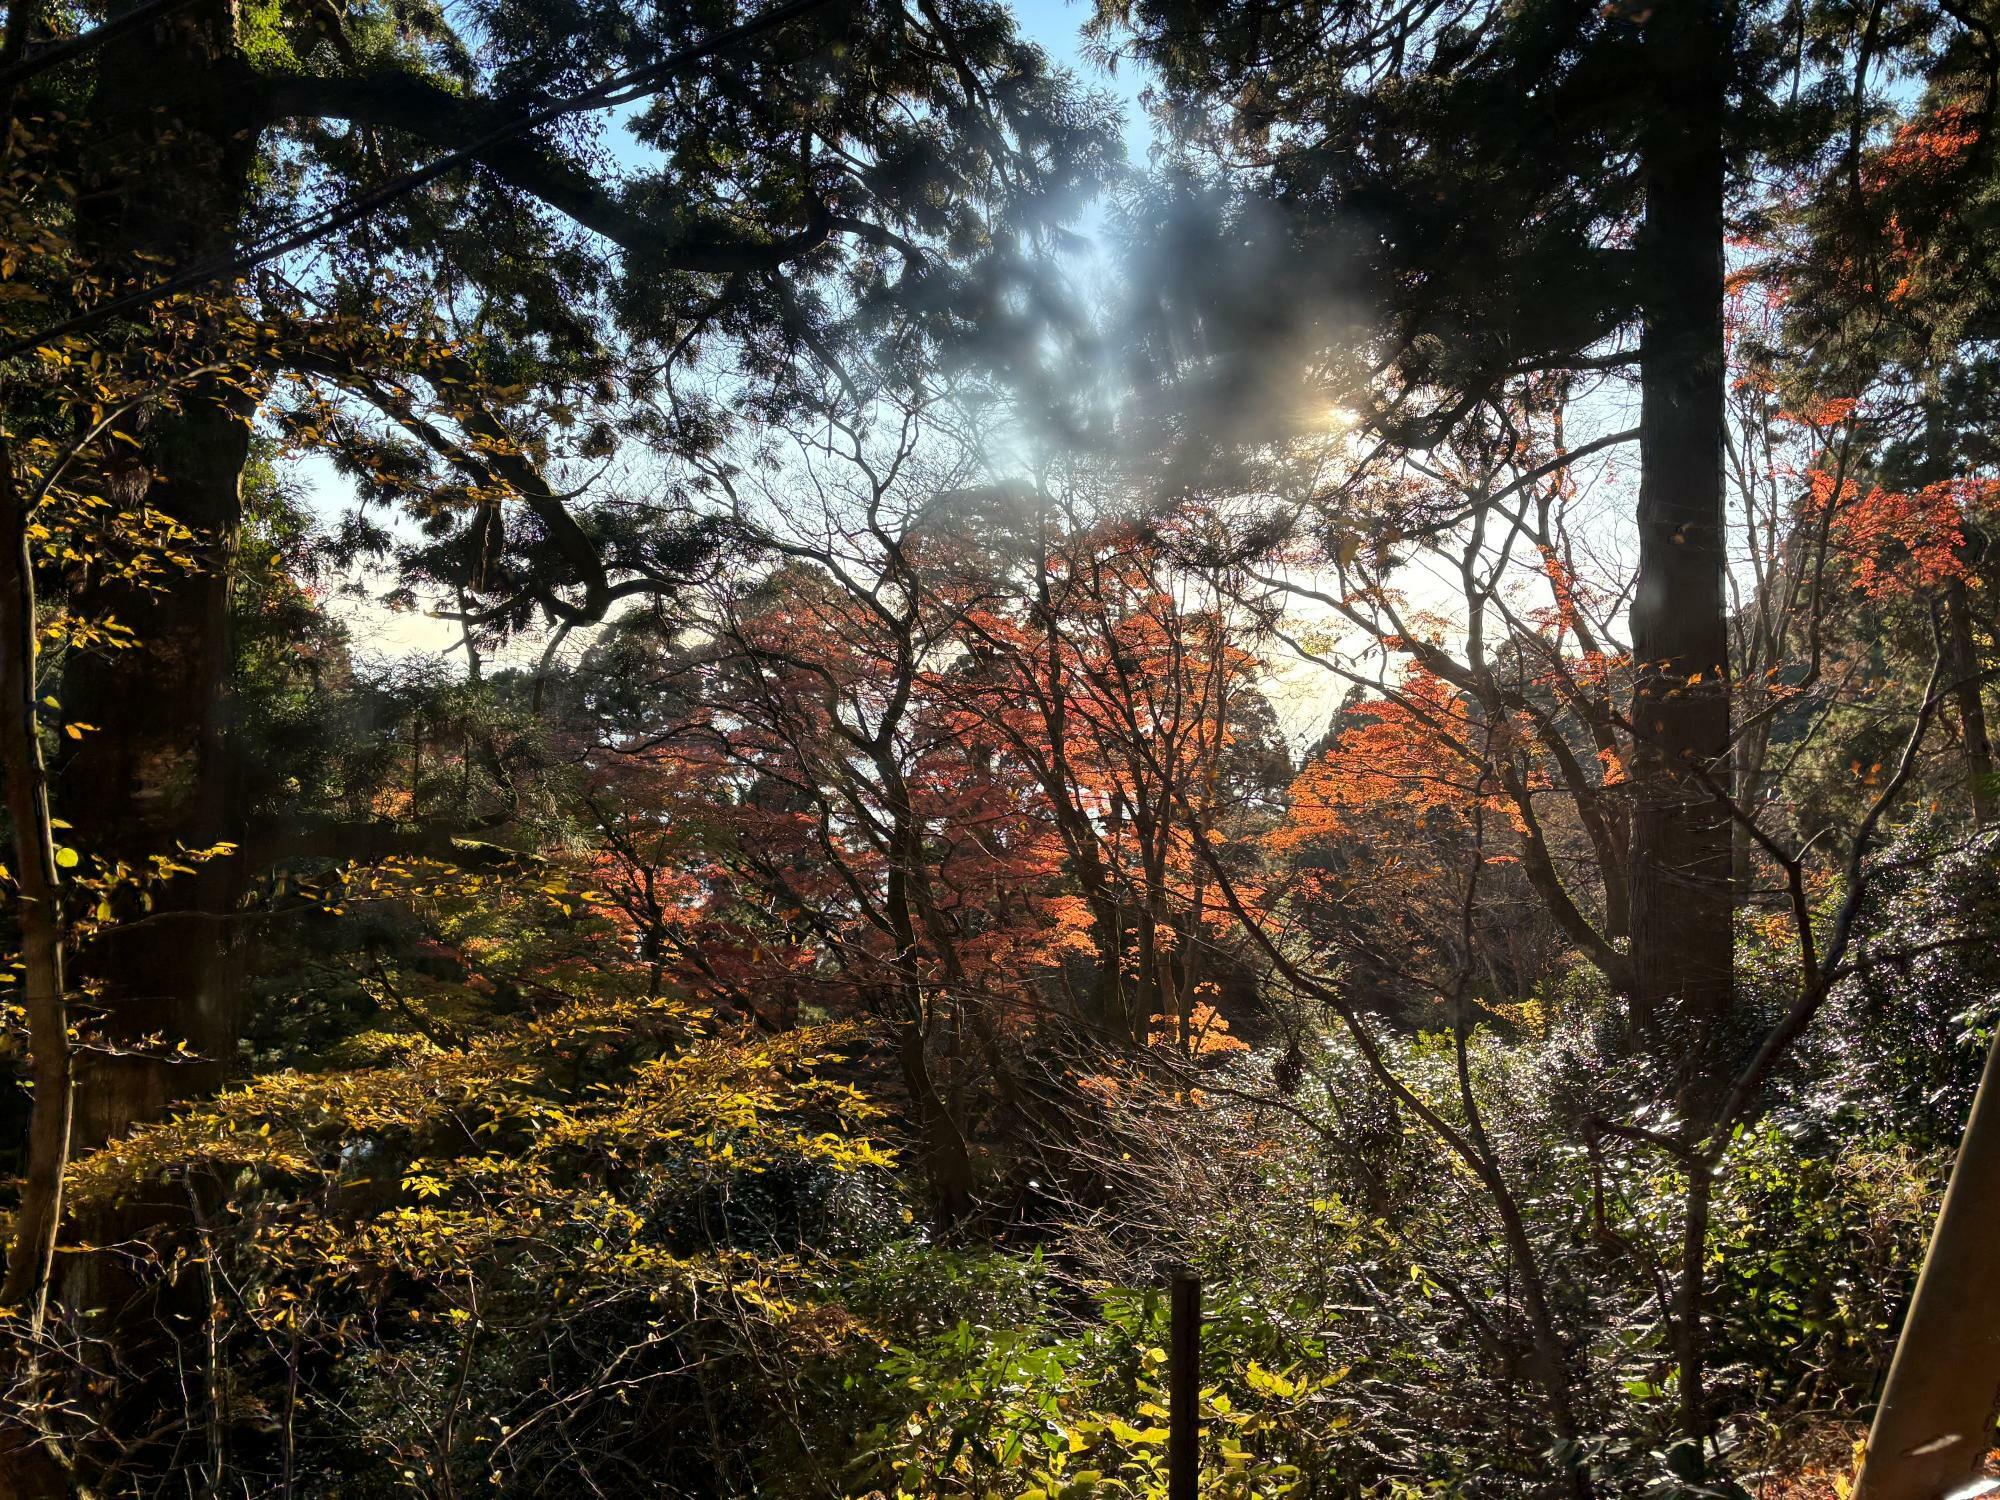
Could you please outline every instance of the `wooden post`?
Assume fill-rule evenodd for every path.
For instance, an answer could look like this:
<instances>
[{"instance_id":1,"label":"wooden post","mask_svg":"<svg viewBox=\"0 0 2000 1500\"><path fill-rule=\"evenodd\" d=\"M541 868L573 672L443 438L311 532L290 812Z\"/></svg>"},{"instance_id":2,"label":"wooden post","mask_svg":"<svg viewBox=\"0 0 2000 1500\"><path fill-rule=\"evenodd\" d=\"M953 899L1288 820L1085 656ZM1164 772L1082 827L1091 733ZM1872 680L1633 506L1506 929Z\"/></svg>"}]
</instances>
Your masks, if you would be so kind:
<instances>
[{"instance_id":1,"label":"wooden post","mask_svg":"<svg viewBox=\"0 0 2000 1500\"><path fill-rule=\"evenodd\" d=\"M1170 1271L1169 1428L1168 1456L1169 1462L1168 1500L1197 1500L1199 1468L1200 1314L1200 1279L1191 1267L1177 1266Z\"/></svg>"},{"instance_id":2,"label":"wooden post","mask_svg":"<svg viewBox=\"0 0 2000 1500\"><path fill-rule=\"evenodd\" d=\"M1974 1102L1915 1293L1868 1439L1853 1500L1938 1500L1973 1479L1991 1443L2000 1395L2000 1037L1995 1037Z\"/></svg>"}]
</instances>

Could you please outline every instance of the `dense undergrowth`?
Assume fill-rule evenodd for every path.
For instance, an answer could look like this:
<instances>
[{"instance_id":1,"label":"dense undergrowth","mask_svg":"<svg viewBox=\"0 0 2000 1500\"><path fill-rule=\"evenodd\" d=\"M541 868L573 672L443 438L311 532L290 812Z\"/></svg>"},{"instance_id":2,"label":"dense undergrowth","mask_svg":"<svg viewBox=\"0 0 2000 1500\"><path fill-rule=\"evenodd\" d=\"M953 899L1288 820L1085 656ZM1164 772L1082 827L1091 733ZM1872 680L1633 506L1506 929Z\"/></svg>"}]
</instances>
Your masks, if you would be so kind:
<instances>
[{"instance_id":1,"label":"dense undergrowth","mask_svg":"<svg viewBox=\"0 0 2000 1500\"><path fill-rule=\"evenodd\" d=\"M256 1083L84 1160L75 1189L78 1213L154 1197L193 1205L191 1228L153 1241L127 1266L128 1291L157 1298L188 1371L188 1466L301 1495L600 1493L1049 1497L1165 1493L1165 1267L1188 1261L1204 1275L1204 1496L1500 1495L1537 1485L1547 1436L1516 1331L1517 1274L1468 1178L1387 1103L1339 1034L1302 1009L1239 1018L1263 1043L1211 1050L1193 1075L1130 1072L1071 1091L1072 1137L1031 1165L988 1143L979 1227L940 1240L908 1171L903 1106L866 1030L834 1022L764 1035L688 1001L646 994L599 895L544 868L527 880L410 863L351 886L317 926L315 999L272 1012ZM1943 952L1902 970L1863 973L1841 993L1841 1019L1731 1144L1720 1175L1710 1253L1721 1452L1750 1493L1864 1406L1914 1271L1950 1144L1939 1122L1965 1098L1999 994L1984 954ZM1673 1360L1663 1329L1661 1250L1675 1224L1675 1174L1605 1141L1555 1148L1620 1080L1600 1049L1605 1003L1576 989L1482 1024L1469 1050L1474 1090L1537 1230L1588 1416L1587 1463L1613 1493L1694 1494L1673 1475ZM1881 896L1899 920L1979 895L1986 855L1972 849ZM51 1417L85 1452L143 1387L109 1366ZM1450 1039L1417 1031L1394 1043L1399 1071L1448 1095ZM80 1366L109 1355L84 1320L54 1337ZM376 1023L325 1045L327 1013L370 1006Z\"/></svg>"},{"instance_id":2,"label":"dense undergrowth","mask_svg":"<svg viewBox=\"0 0 2000 1500\"><path fill-rule=\"evenodd\" d=\"M1200 1275L1203 1500L1727 1500L1837 1493L1898 1346L2000 1380L1975 1341L1912 1288L2000 1017L2000 783L1990 727L2000 660L1999 34L1991 0L1097 0L1074 46L1143 68L1152 156L1120 165L1115 102L1027 37L1003 1L12 0L0 36L0 958L0 1493L31 1499L1081 1500L1166 1494L1167 1276ZM1868 1465L1981 1445L1976 1411L1941 1449L1879 1441Z\"/></svg>"}]
</instances>

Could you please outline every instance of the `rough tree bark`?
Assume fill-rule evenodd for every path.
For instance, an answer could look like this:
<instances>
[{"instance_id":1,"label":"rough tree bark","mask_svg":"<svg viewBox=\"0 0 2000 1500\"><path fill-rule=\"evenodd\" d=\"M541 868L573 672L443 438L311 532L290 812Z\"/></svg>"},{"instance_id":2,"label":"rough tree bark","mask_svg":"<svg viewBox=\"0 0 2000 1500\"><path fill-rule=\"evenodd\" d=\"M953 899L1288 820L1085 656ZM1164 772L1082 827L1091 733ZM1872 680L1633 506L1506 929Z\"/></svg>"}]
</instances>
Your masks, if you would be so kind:
<instances>
[{"instance_id":1,"label":"rough tree bark","mask_svg":"<svg viewBox=\"0 0 2000 1500\"><path fill-rule=\"evenodd\" d=\"M892 966L898 978L893 1023L906 1087L910 1095L940 1232L951 1234L968 1219L974 1208L974 1172L966 1142L947 1099L938 1089L929 1051L931 1007L923 978L919 931L925 856L921 824L899 770L885 753L877 756L877 767L889 806L890 824L884 908L898 948Z\"/></svg>"},{"instance_id":2,"label":"rough tree bark","mask_svg":"<svg viewBox=\"0 0 2000 1500\"><path fill-rule=\"evenodd\" d=\"M1713 786L1728 784L1730 705L1725 561L1724 124L1728 35L1721 0L1686 0L1650 11L1644 44L1654 88L1640 148L1646 198L1638 246L1643 311L1638 578L1630 616L1635 675L1631 892L1631 1007L1636 1037L1698 1139L1723 1103L1732 1070L1734 884L1732 818ZM1683 1251L1674 1330L1680 1423L1688 1465L1700 1472L1710 1425L1705 1388L1705 1262L1710 1180L1696 1169L1684 1198Z\"/></svg>"},{"instance_id":3,"label":"rough tree bark","mask_svg":"<svg viewBox=\"0 0 2000 1500\"><path fill-rule=\"evenodd\" d=\"M128 431L138 444L120 499L158 509L195 530L200 569L156 593L105 582L87 586L91 613L114 615L136 633L137 650L76 656L65 669L62 695L71 715L99 726L58 769L59 788L82 845L92 853L142 866L147 857L229 840L236 829L224 723L230 662L229 597L250 433L250 397L218 381L189 388L176 406L139 417ZM135 279L229 249L248 201L257 138L239 73L234 0L203 0L101 47L90 114L94 139L79 219L79 237L105 275ZM146 1047L120 1056L95 1051L78 1070L76 1148L85 1150L164 1113L174 1102L219 1086L234 1048L239 964L228 940L234 861L219 860L162 888L149 920L114 929L78 961L101 986L109 1041L130 1043L154 1034L187 1044L198 1061L173 1061Z\"/></svg>"},{"instance_id":4,"label":"rough tree bark","mask_svg":"<svg viewBox=\"0 0 2000 1500\"><path fill-rule=\"evenodd\" d=\"M36 599L28 535L28 501L17 485L10 446L0 438L0 767L11 831L33 1088L24 1179L0 1297L0 1306L27 1316L29 1337L8 1347L5 1378L29 1392L43 1379L38 1363L63 1209L63 1183L71 1148L74 1095L74 1054L70 1038L56 847L50 823L47 780L37 726ZM71 1491L71 1480L57 1454L30 1425L9 1420L0 1424L0 1493L23 1500L52 1500Z\"/></svg>"},{"instance_id":5,"label":"rough tree bark","mask_svg":"<svg viewBox=\"0 0 2000 1500\"><path fill-rule=\"evenodd\" d=\"M1699 774L1724 771L1730 711L1725 591L1723 261L1723 24L1715 0L1692 0L1652 11L1646 42L1660 90L1644 143L1645 215L1639 243L1644 302L1638 580L1630 617L1635 665L1631 946L1634 1013L1642 1033L1679 1021L1693 1034L1675 1047L1698 1070L1714 1071L1715 1058L1685 1042L1712 1037L1726 1022L1733 998L1731 819Z\"/></svg>"},{"instance_id":6,"label":"rough tree bark","mask_svg":"<svg viewBox=\"0 0 2000 1500\"><path fill-rule=\"evenodd\" d=\"M1995 771L1992 745L1984 704L1978 656L1972 629L1971 607L1965 582L1955 579L1947 586L1944 604L1948 646L1951 656L1952 693L1957 716L1969 803L1976 825L1983 828L1992 823L1995 816Z\"/></svg>"},{"instance_id":7,"label":"rough tree bark","mask_svg":"<svg viewBox=\"0 0 2000 1500\"><path fill-rule=\"evenodd\" d=\"M0 1305L27 1314L31 1334L39 1335L44 1319L62 1207L63 1178L70 1151L73 1085L56 846L50 824L48 785L37 728L36 599L29 542L27 503L16 483L10 446L0 438L0 763L11 830L34 1096L28 1134L26 1172L0 1296Z\"/></svg>"}]
</instances>

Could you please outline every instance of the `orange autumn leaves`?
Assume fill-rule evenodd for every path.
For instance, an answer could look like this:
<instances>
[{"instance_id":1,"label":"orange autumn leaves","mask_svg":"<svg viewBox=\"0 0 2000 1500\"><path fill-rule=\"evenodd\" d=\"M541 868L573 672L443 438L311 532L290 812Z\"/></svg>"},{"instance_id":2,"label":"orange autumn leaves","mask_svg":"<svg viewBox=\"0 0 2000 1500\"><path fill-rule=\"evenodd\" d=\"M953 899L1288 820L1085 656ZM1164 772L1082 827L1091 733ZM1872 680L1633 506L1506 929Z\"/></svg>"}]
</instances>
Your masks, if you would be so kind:
<instances>
[{"instance_id":1,"label":"orange autumn leaves","mask_svg":"<svg viewBox=\"0 0 2000 1500\"><path fill-rule=\"evenodd\" d=\"M1412 667L1389 695L1351 708L1328 749L1304 767L1292 785L1290 816L1267 836L1266 844L1275 854L1297 856L1322 847L1366 845L1372 880L1394 872L1435 871L1438 839L1463 837L1478 813L1489 836L1521 828L1522 812L1497 763L1502 756L1514 761L1517 785L1532 794L1552 784L1535 757L1527 727L1509 719L1485 720L1468 697L1422 667ZM1622 767L1606 759L1602 778L1607 786L1622 778ZM1484 855L1489 862L1513 857L1495 846Z\"/></svg>"},{"instance_id":2,"label":"orange autumn leaves","mask_svg":"<svg viewBox=\"0 0 2000 1500\"><path fill-rule=\"evenodd\" d=\"M1325 751L1305 764L1292 785L1288 817L1263 840L1276 865L1289 871L1291 925L1322 961L1341 964L1359 994L1403 993L1436 965L1442 936L1456 931L1463 917L1465 882L1475 863L1490 881L1518 876L1520 811L1499 772L1496 757L1511 756L1538 789L1549 782L1514 724L1502 722L1488 729L1465 696L1423 668L1412 668L1386 697L1350 705Z\"/></svg>"},{"instance_id":3,"label":"orange autumn leaves","mask_svg":"<svg viewBox=\"0 0 2000 1500\"><path fill-rule=\"evenodd\" d=\"M1293 784L1291 815L1267 840L1275 852L1289 852L1316 841L1356 837L1388 808L1400 809L1416 822L1435 811L1463 812L1477 796L1492 797L1476 745L1481 733L1463 696L1429 672L1417 667L1408 674L1393 697L1371 702L1353 712L1325 755L1307 765Z\"/></svg>"},{"instance_id":4,"label":"orange autumn leaves","mask_svg":"<svg viewBox=\"0 0 2000 1500\"><path fill-rule=\"evenodd\" d=\"M1217 611L1175 587L1170 566L1127 527L1074 536L1019 593L996 588L938 537L901 544L886 565L901 572L879 591L812 564L788 563L765 587L717 599L714 643L661 668L676 677L657 724L613 735L585 751L587 793L606 840L595 883L614 896L670 983L737 1009L784 1015L804 1004L902 1015L910 1002L975 1012L981 1025L1024 1028L1054 1008L1083 1008L1092 969L1116 969L1131 993L1117 1008L1137 1041L1158 974L1189 971L1184 936L1228 916L1200 873L1193 823L1229 812L1222 774L1258 664Z\"/></svg>"},{"instance_id":5,"label":"orange autumn leaves","mask_svg":"<svg viewBox=\"0 0 2000 1500\"><path fill-rule=\"evenodd\" d=\"M1977 478L1950 478L1903 493L1839 478L1821 468L1808 474L1807 513L1826 522L1831 542L1847 562L1854 588L1870 599L1902 598L1920 594L1971 576L1965 555L1966 525L1973 520L1990 518L2000 497L2000 481Z\"/></svg>"},{"instance_id":6,"label":"orange autumn leaves","mask_svg":"<svg viewBox=\"0 0 2000 1500\"><path fill-rule=\"evenodd\" d=\"M1971 577L1966 545L1968 530L1991 523L2000 500L2000 481L1975 475L1955 476L1902 490L1863 480L1850 471L1846 457L1852 436L1872 419L1864 404L1851 397L1819 397L1777 417L1813 446L1814 456L1799 475L1801 519L1822 529L1833 553L1844 564L1851 587L1869 600L1907 599Z\"/></svg>"}]
</instances>

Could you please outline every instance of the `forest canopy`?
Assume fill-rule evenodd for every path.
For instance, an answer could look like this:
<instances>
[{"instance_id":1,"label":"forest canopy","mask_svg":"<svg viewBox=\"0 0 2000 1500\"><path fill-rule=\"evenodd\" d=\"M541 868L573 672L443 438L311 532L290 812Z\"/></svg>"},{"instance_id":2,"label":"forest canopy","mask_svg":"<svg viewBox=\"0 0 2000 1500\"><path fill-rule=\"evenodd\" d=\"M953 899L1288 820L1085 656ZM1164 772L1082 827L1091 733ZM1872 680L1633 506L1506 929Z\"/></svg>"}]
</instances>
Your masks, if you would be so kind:
<instances>
[{"instance_id":1,"label":"forest canopy","mask_svg":"<svg viewBox=\"0 0 2000 1500\"><path fill-rule=\"evenodd\" d=\"M1985 1493L2000 1401L2000 1081L2000 787L1989 721L2000 658L2000 11L1988 0L461 0L6 0L0 45L0 1241L0 1494L27 1497L639 1496L1013 1500L1513 1496L1919 1500Z\"/></svg>"}]
</instances>

